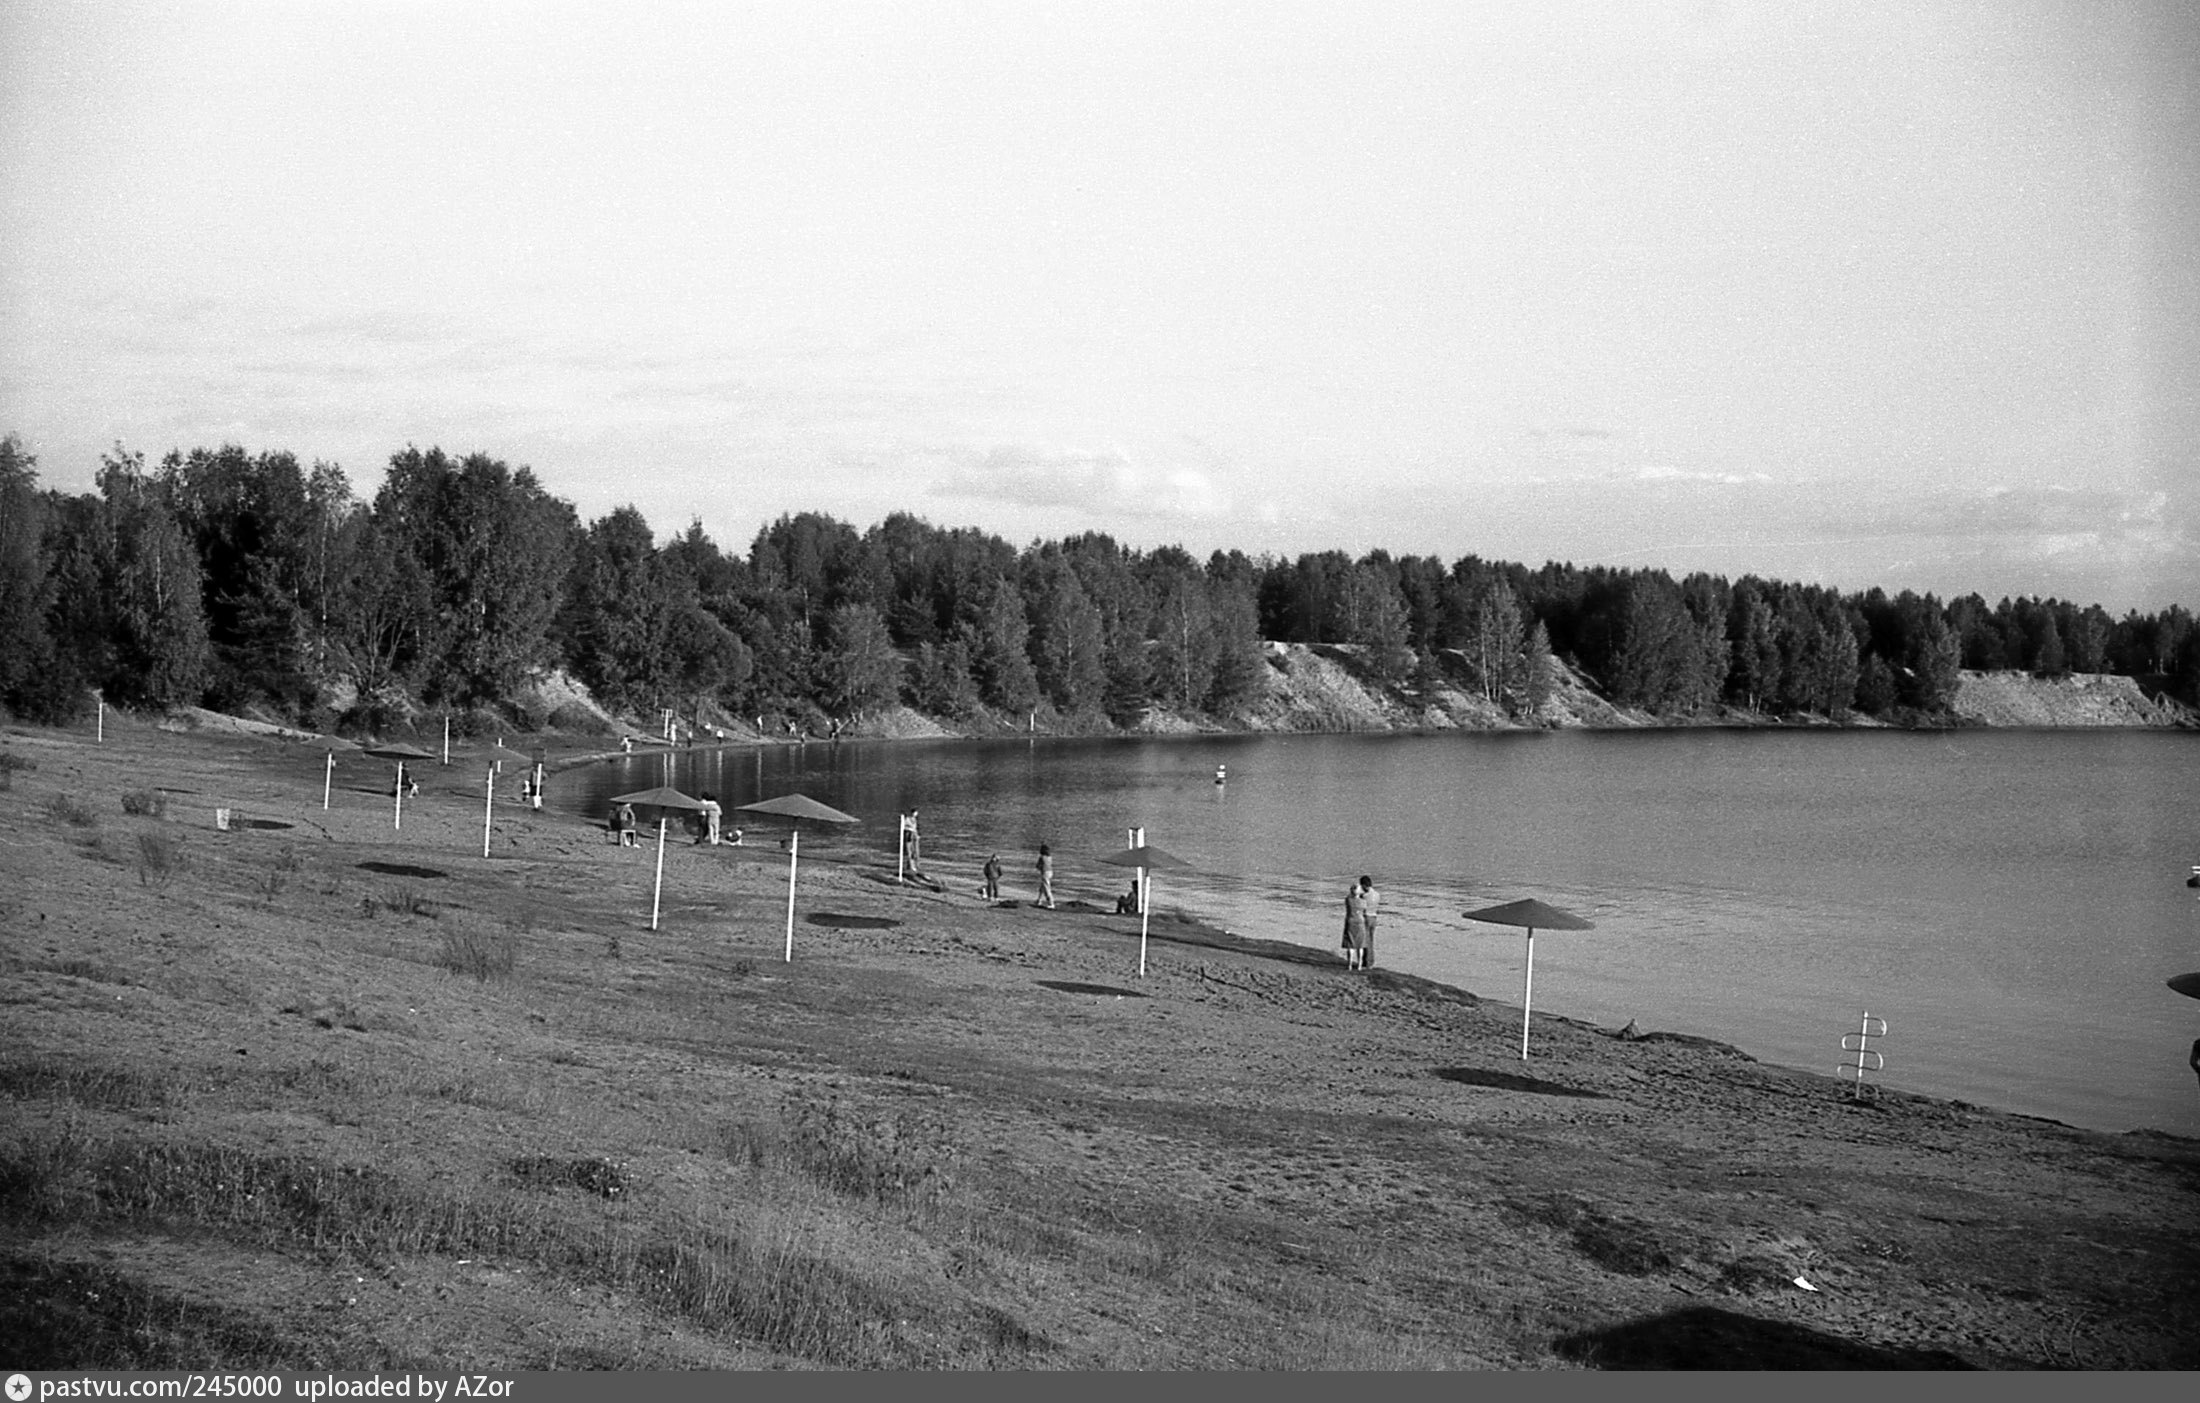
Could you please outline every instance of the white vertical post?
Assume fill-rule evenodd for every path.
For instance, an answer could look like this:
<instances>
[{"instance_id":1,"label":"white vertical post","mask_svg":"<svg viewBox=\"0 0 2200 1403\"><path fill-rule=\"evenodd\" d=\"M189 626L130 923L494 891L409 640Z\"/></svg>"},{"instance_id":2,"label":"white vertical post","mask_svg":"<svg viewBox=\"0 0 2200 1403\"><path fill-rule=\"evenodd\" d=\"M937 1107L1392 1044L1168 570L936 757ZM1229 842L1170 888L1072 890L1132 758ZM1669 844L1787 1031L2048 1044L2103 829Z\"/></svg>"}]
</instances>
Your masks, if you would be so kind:
<instances>
[{"instance_id":1,"label":"white vertical post","mask_svg":"<svg viewBox=\"0 0 2200 1403\"><path fill-rule=\"evenodd\" d=\"M906 884L906 860L907 856L909 823L906 815L898 815L897 850L897 884Z\"/></svg>"},{"instance_id":2,"label":"white vertical post","mask_svg":"<svg viewBox=\"0 0 2200 1403\"><path fill-rule=\"evenodd\" d=\"M324 812L330 808L333 778L333 750L327 751L324 784Z\"/></svg>"},{"instance_id":3,"label":"white vertical post","mask_svg":"<svg viewBox=\"0 0 2200 1403\"><path fill-rule=\"evenodd\" d=\"M450 743L450 720L447 712L443 720L443 737L442 764L446 766L450 763L449 755Z\"/></svg>"},{"instance_id":4,"label":"white vertical post","mask_svg":"<svg viewBox=\"0 0 2200 1403\"><path fill-rule=\"evenodd\" d=\"M393 828L401 830L401 819L403 792L405 784L404 763L397 761L396 779L393 788L394 795Z\"/></svg>"},{"instance_id":5,"label":"white vertical post","mask_svg":"<svg viewBox=\"0 0 2200 1403\"><path fill-rule=\"evenodd\" d=\"M1529 1021L1532 998L1533 952L1533 927L1528 927L1526 941L1526 971L1523 1000L1523 1021L1521 1043L1521 1057L1524 1062L1528 1059Z\"/></svg>"},{"instance_id":6,"label":"white vertical post","mask_svg":"<svg viewBox=\"0 0 2200 1403\"><path fill-rule=\"evenodd\" d=\"M104 730L104 706L103 695L95 698L97 707L96 736L96 742L103 744Z\"/></svg>"},{"instance_id":7,"label":"white vertical post","mask_svg":"<svg viewBox=\"0 0 2200 1403\"><path fill-rule=\"evenodd\" d=\"M652 915L650 928L653 932L658 929L659 921L666 826L666 817L660 812L659 833L659 841L657 851L655 885L653 889Z\"/></svg>"},{"instance_id":8,"label":"white vertical post","mask_svg":"<svg viewBox=\"0 0 2200 1403\"><path fill-rule=\"evenodd\" d=\"M792 943L799 844L799 822L792 826L790 837L790 860L787 911L785 961L791 963Z\"/></svg>"},{"instance_id":9,"label":"white vertical post","mask_svg":"<svg viewBox=\"0 0 2200 1403\"><path fill-rule=\"evenodd\" d=\"M490 856L492 814L493 816L493 796L496 771L492 763L485 784L484 843L483 855L485 859Z\"/></svg>"},{"instance_id":10,"label":"white vertical post","mask_svg":"<svg viewBox=\"0 0 2200 1403\"><path fill-rule=\"evenodd\" d=\"M1142 912L1139 975L1142 979L1146 975L1148 930L1150 925L1150 912ZM1140 869L1141 887L1143 895L1144 877L1144 869Z\"/></svg>"},{"instance_id":11,"label":"white vertical post","mask_svg":"<svg viewBox=\"0 0 2200 1403\"><path fill-rule=\"evenodd\" d=\"M1137 890L1137 904L1142 916L1149 913L1150 904L1148 898L1150 877L1146 868L1138 868L1134 879ZM1132 830L1133 841L1131 847L1141 847L1146 844L1146 830L1141 826Z\"/></svg>"}]
</instances>

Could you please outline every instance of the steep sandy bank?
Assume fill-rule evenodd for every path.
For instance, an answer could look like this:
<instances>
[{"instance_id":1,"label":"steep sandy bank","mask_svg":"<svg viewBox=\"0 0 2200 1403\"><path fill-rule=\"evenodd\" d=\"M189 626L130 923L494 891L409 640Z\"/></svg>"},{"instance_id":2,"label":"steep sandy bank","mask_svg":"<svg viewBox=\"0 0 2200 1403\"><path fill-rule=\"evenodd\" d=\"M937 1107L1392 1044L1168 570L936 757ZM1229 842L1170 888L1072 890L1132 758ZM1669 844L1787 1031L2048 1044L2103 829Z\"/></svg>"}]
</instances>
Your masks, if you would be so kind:
<instances>
[{"instance_id":1,"label":"steep sandy bank","mask_svg":"<svg viewBox=\"0 0 2200 1403\"><path fill-rule=\"evenodd\" d=\"M2107 674L2078 674L2047 680L2016 671L1963 672L1954 705L1955 714L1965 722L2000 727L2168 727L2193 724L2192 711L2172 702L2149 697L2134 678Z\"/></svg>"}]
</instances>

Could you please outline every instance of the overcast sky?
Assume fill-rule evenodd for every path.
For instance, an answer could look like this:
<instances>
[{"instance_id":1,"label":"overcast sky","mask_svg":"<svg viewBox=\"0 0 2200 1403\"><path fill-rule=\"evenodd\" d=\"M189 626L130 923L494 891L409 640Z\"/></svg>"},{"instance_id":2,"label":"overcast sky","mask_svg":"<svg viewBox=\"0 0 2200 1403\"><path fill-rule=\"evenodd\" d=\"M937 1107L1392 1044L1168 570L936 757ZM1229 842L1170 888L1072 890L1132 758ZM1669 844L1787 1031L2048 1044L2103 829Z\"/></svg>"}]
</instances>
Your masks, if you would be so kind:
<instances>
[{"instance_id":1,"label":"overcast sky","mask_svg":"<svg viewBox=\"0 0 2200 1403\"><path fill-rule=\"evenodd\" d=\"M1132 545L1559 559L1959 593L2058 595L2122 610L2200 601L2200 19L2182 3L1218 4L140 4L0 4L0 429L19 433L51 486L88 491L102 451L240 444L342 463L364 496L406 443L523 462L589 518L631 501L665 537L694 518L734 550L779 513L819 509L864 528L896 509L1025 541L1100 529Z\"/></svg>"}]
</instances>

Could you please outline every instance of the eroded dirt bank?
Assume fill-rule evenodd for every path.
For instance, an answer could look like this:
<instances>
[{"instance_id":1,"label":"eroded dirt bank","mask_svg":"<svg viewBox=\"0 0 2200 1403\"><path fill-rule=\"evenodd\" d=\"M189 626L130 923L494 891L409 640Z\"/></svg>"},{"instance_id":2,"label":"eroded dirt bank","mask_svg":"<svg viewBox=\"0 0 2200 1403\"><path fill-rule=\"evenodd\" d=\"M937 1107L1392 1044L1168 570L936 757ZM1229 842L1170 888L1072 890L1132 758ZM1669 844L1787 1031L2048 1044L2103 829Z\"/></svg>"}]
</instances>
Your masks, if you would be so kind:
<instances>
[{"instance_id":1,"label":"eroded dirt bank","mask_svg":"<svg viewBox=\"0 0 2200 1403\"><path fill-rule=\"evenodd\" d=\"M803 864L793 962L783 961L786 862L773 846L667 850L662 929L647 929L653 851L614 848L600 831L500 801L489 859L482 858L482 769L434 766L396 831L380 765L346 759L324 812L322 751L275 738L175 734L111 717L108 737L13 730L0 869L0 1114L0 1336L33 1344L17 1365L956 1367L2180 1366L2200 1361L2200 1143L2098 1133L1907 1094L1852 1104L1832 1079L1760 1064L1714 1044L1537 1020L1532 1061L1518 1059L1518 1009L1384 971L1352 977L1319 954L1159 920L1142 980L1134 924L1073 900L1055 912L979 903L974 865L935 857L947 893L893 885L890 829L872 865ZM125 814L124 795L158 796L164 816Z\"/></svg>"}]
</instances>

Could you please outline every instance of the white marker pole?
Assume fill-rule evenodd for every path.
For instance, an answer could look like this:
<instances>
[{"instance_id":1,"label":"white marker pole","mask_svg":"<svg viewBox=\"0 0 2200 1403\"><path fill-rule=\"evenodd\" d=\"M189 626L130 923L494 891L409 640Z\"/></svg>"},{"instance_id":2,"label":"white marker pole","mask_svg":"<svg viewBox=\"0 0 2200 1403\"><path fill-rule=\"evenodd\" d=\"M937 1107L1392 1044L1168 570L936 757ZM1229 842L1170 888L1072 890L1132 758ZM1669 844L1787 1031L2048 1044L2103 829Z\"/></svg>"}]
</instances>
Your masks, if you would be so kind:
<instances>
[{"instance_id":1,"label":"white marker pole","mask_svg":"<svg viewBox=\"0 0 2200 1403\"><path fill-rule=\"evenodd\" d=\"M97 709L96 736L97 742L103 744L104 730L104 705L103 696L96 698Z\"/></svg>"},{"instance_id":2,"label":"white marker pole","mask_svg":"<svg viewBox=\"0 0 2200 1403\"><path fill-rule=\"evenodd\" d=\"M492 813L493 815L493 796L496 771L492 764L485 785L484 842L483 854L485 859L490 856Z\"/></svg>"},{"instance_id":3,"label":"white marker pole","mask_svg":"<svg viewBox=\"0 0 2200 1403\"><path fill-rule=\"evenodd\" d=\"M792 943L799 844L799 823L793 825L790 837L790 862L786 930L785 962L791 963Z\"/></svg>"},{"instance_id":4,"label":"white marker pole","mask_svg":"<svg viewBox=\"0 0 2200 1403\"><path fill-rule=\"evenodd\" d=\"M1139 975L1142 979L1146 975L1148 931L1150 926L1150 908L1142 912ZM1147 877L1146 869L1140 868L1138 872L1139 883L1143 894Z\"/></svg>"},{"instance_id":5,"label":"white marker pole","mask_svg":"<svg viewBox=\"0 0 2200 1403\"><path fill-rule=\"evenodd\" d=\"M666 817L661 812L660 817L655 886L653 890L652 916L650 929L654 931L658 929L661 894L666 825Z\"/></svg>"},{"instance_id":6,"label":"white marker pole","mask_svg":"<svg viewBox=\"0 0 2200 1403\"><path fill-rule=\"evenodd\" d=\"M442 764L446 766L450 763L449 759L450 737L450 721L447 713L443 722L443 741Z\"/></svg>"},{"instance_id":7,"label":"white marker pole","mask_svg":"<svg viewBox=\"0 0 2200 1403\"><path fill-rule=\"evenodd\" d=\"M332 791L333 775L333 750L327 751L324 785L324 811L329 810Z\"/></svg>"},{"instance_id":8,"label":"white marker pole","mask_svg":"<svg viewBox=\"0 0 2200 1403\"><path fill-rule=\"evenodd\" d=\"M393 812L393 829L401 829L402 798L405 785L405 774L403 761L398 761L394 791L395 806Z\"/></svg>"},{"instance_id":9,"label":"white marker pole","mask_svg":"<svg viewBox=\"0 0 2200 1403\"><path fill-rule=\"evenodd\" d=\"M1532 996L1533 956L1533 927L1528 927L1526 939L1526 970L1523 999L1523 1020L1521 1044L1521 1057L1523 1061L1528 1060L1529 1022Z\"/></svg>"}]
</instances>

